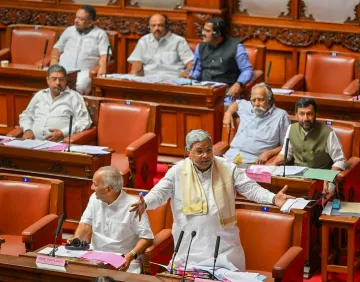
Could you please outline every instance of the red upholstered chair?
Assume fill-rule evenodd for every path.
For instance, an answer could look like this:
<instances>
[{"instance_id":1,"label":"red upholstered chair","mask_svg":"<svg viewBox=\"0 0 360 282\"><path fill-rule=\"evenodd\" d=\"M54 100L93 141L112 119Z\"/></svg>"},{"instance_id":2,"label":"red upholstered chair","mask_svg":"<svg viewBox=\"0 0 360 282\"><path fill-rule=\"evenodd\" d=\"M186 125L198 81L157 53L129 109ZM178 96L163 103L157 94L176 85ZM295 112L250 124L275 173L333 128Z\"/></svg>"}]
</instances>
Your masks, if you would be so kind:
<instances>
[{"instance_id":1,"label":"red upholstered chair","mask_svg":"<svg viewBox=\"0 0 360 282\"><path fill-rule=\"evenodd\" d=\"M358 88L358 79L360 75L359 71L355 68L360 59L360 56L354 54L333 52L317 51L312 51L308 50L300 52L299 66L299 70L298 74L289 79L282 87L283 88L296 90L322 93L327 94L342 94L352 96L357 94Z\"/></svg>"},{"instance_id":2,"label":"red upholstered chair","mask_svg":"<svg viewBox=\"0 0 360 282\"><path fill-rule=\"evenodd\" d=\"M8 60L14 64L24 64L40 66L42 63L43 54L46 40L49 40L46 56L44 62L44 66L48 65L50 61L50 54L53 46L56 42L56 33L55 31L45 27L29 25L10 25L7 27L6 38L6 48L0 50L0 60ZM28 50L24 51L24 46L31 46Z\"/></svg>"},{"instance_id":3,"label":"red upholstered chair","mask_svg":"<svg viewBox=\"0 0 360 282\"><path fill-rule=\"evenodd\" d=\"M243 209L236 209L237 217L237 224L240 230L240 235L241 243L244 249L246 262L246 271L260 273L268 277L268 281L290 281L292 282L303 281L304 261L304 255L301 247L301 232L302 220L304 211L294 211L291 215L279 213L272 213Z\"/></svg>"},{"instance_id":4,"label":"red upholstered chair","mask_svg":"<svg viewBox=\"0 0 360 282\"><path fill-rule=\"evenodd\" d=\"M23 176L0 173L0 238L5 239L4 243L0 244L0 254L15 255L29 251L33 251L47 244L53 244L58 221L58 215L63 214L63 182L59 180L31 177L25 176L30 180L24 183Z\"/></svg>"},{"instance_id":5,"label":"red upholstered chair","mask_svg":"<svg viewBox=\"0 0 360 282\"><path fill-rule=\"evenodd\" d=\"M151 189L153 186L153 179L156 174L156 170L158 150L158 141L155 132L155 125L157 109L157 104L152 103L130 102L124 100L92 97L85 97L88 108L93 121L94 127L83 132L74 134L70 143L77 144L95 144L99 146L106 146L114 150L112 157L111 164L119 169L124 178L124 186L146 189Z\"/></svg>"},{"instance_id":6,"label":"red upholstered chair","mask_svg":"<svg viewBox=\"0 0 360 282\"><path fill-rule=\"evenodd\" d=\"M244 44L244 46L246 49L249 59L250 62L254 70L253 76L252 76L251 80L247 83L243 92L247 97L250 92L251 92L251 88L256 84L264 81L265 79L265 63L266 47L264 46L260 46ZM192 40L188 40L188 44L194 53L199 42L197 41Z\"/></svg>"}]
</instances>

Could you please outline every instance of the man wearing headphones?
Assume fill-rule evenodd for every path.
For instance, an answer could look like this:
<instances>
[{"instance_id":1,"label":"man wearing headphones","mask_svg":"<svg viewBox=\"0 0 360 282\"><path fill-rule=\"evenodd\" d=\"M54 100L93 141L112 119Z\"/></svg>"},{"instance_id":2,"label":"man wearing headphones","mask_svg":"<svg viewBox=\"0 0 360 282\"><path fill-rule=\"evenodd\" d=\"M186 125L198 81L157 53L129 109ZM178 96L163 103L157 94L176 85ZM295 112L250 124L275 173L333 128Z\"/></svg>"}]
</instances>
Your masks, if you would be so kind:
<instances>
[{"instance_id":1,"label":"man wearing headphones","mask_svg":"<svg viewBox=\"0 0 360 282\"><path fill-rule=\"evenodd\" d=\"M279 153L282 147L287 129L291 123L288 114L284 110L277 108L274 104L273 94L271 88L264 83L259 83L254 86L251 91L251 97L250 101L242 100L238 100L232 104L224 114L223 126L229 129L234 127L233 115L236 111L241 120L235 136L230 145L230 149L223 156L229 161L237 163L248 163L265 164L271 158Z\"/></svg>"},{"instance_id":2,"label":"man wearing headphones","mask_svg":"<svg viewBox=\"0 0 360 282\"><path fill-rule=\"evenodd\" d=\"M138 75L153 76L164 78L173 79L179 77L186 77L190 71L192 66L193 54L189 46L184 38L169 31L169 25L167 16L162 14L154 14L149 19L149 34L143 36L138 42L134 50L128 59L128 62L132 64L130 74Z\"/></svg>"},{"instance_id":3,"label":"man wearing headphones","mask_svg":"<svg viewBox=\"0 0 360 282\"><path fill-rule=\"evenodd\" d=\"M190 75L193 79L204 81L212 81L226 83L231 86L226 94L230 97L225 98L225 105L229 106L240 93L245 84L251 79L253 73L253 69L248 57L246 50L239 40L227 36L226 31L226 25L224 20L220 18L210 18L205 23L202 32L202 42L196 48L194 56L194 67Z\"/></svg>"}]
</instances>

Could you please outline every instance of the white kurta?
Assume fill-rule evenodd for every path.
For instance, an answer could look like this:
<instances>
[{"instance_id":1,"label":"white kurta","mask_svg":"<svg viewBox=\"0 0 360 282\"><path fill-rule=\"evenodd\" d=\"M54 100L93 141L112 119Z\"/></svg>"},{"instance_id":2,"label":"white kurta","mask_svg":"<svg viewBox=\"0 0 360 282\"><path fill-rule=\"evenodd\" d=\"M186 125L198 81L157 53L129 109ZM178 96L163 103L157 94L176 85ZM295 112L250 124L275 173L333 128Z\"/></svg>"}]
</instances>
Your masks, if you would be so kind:
<instances>
[{"instance_id":1,"label":"white kurta","mask_svg":"<svg viewBox=\"0 0 360 282\"><path fill-rule=\"evenodd\" d=\"M180 232L184 230L184 236L176 260L180 259L185 261L191 237L191 233L194 229L197 234L193 241L188 262L188 265L207 266L212 266L215 246L217 236L221 237L218 262L229 262L222 265L217 264L217 266L231 269L230 263L234 265L238 270L245 271L245 261L244 252L240 242L238 227L222 228L219 221L219 216L212 189L211 176L211 168L207 171L203 173L197 170L197 174L204 190L205 195L207 199L209 211L207 215L183 215L182 210L180 179L180 170L184 161L180 161L168 171L164 178L146 195L145 200L147 205L147 209L153 209L164 203L167 199L171 198L171 206L174 218L172 230L174 242L177 242ZM235 164L229 163L223 158L215 157L223 162L232 173L233 177L234 193L234 198L237 191L244 196L253 201L265 203L272 203L274 194L258 185L257 183L249 179L241 169L237 168Z\"/></svg>"},{"instance_id":2,"label":"white kurta","mask_svg":"<svg viewBox=\"0 0 360 282\"><path fill-rule=\"evenodd\" d=\"M129 213L130 205L137 202L137 199L129 195L122 191L118 198L112 203L110 205L102 201L97 199L95 193L93 193L89 200L87 207L82 216L80 222L88 224L92 226L91 248L94 250L127 254L135 247L140 238L149 239L154 239L153 234L146 214L144 214L141 222L135 217L135 213ZM128 272L140 273L141 269L141 263L139 259L134 259L131 263Z\"/></svg>"},{"instance_id":3,"label":"white kurta","mask_svg":"<svg viewBox=\"0 0 360 282\"><path fill-rule=\"evenodd\" d=\"M72 133L80 132L90 127L92 123L91 119L86 107L83 97L75 91L71 90L67 87L64 91L59 94L54 100L50 93L50 89L41 90L36 93L25 110L20 114L19 119L20 126L24 132L27 130L32 130L35 136L35 139L44 140L50 133L49 129L60 129L63 133L64 137L68 136L69 132L69 126L70 116L73 115Z\"/></svg>"}]
</instances>

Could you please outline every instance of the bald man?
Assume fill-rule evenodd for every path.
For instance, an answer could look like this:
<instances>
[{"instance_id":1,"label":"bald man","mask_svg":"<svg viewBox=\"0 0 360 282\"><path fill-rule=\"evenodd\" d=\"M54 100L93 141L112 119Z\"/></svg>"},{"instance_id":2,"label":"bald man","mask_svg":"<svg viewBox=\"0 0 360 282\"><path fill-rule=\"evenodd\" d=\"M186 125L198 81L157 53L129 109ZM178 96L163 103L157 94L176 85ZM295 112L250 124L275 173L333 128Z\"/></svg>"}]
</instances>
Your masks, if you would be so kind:
<instances>
[{"instance_id":1,"label":"bald man","mask_svg":"<svg viewBox=\"0 0 360 282\"><path fill-rule=\"evenodd\" d=\"M186 77L191 70L193 58L193 54L189 46L184 38L178 35L172 33L169 29L169 24L167 16L162 14L154 14L149 19L149 29L150 33L140 38L134 50L128 59L128 62L132 64L130 74L138 75L153 76L164 78L173 79L179 77Z\"/></svg>"}]
</instances>

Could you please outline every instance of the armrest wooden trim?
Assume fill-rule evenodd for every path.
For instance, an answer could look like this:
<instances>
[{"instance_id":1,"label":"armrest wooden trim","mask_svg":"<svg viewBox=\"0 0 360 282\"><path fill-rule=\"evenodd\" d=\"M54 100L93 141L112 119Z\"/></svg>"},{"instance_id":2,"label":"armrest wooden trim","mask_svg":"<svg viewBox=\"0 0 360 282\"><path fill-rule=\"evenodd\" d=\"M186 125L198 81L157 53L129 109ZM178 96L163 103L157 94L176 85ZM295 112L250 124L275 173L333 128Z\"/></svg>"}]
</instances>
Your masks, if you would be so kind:
<instances>
[{"instance_id":1,"label":"armrest wooden trim","mask_svg":"<svg viewBox=\"0 0 360 282\"><path fill-rule=\"evenodd\" d=\"M273 278L278 279L282 279L286 274L286 272L291 271L292 275L294 275L294 273L302 273L300 277L303 277L304 263L303 253L303 249L300 247L296 247L292 246L294 247L289 248L287 252L277 261L273 267L272 272Z\"/></svg>"},{"instance_id":2,"label":"armrest wooden trim","mask_svg":"<svg viewBox=\"0 0 360 282\"><path fill-rule=\"evenodd\" d=\"M359 79L355 79L344 89L343 94L349 96L354 96L358 93L359 83Z\"/></svg>"},{"instance_id":3,"label":"armrest wooden trim","mask_svg":"<svg viewBox=\"0 0 360 282\"><path fill-rule=\"evenodd\" d=\"M345 180L345 179L349 173L356 173L357 170L360 174L360 165L358 165L360 162L360 158L358 157L351 157L348 161L348 166L346 170L342 171L339 172L336 177L336 181L340 183L344 182Z\"/></svg>"},{"instance_id":4,"label":"armrest wooden trim","mask_svg":"<svg viewBox=\"0 0 360 282\"><path fill-rule=\"evenodd\" d=\"M112 60L108 63L106 71L108 73L113 73L115 69L115 62L116 61ZM97 74L100 66L98 65L94 67L90 70L90 77L97 77Z\"/></svg>"},{"instance_id":5,"label":"armrest wooden trim","mask_svg":"<svg viewBox=\"0 0 360 282\"><path fill-rule=\"evenodd\" d=\"M296 90L304 90L305 82L304 75L300 74L297 74L288 80L282 87L282 88Z\"/></svg>"},{"instance_id":6,"label":"armrest wooden trim","mask_svg":"<svg viewBox=\"0 0 360 282\"><path fill-rule=\"evenodd\" d=\"M147 132L149 133L146 133L136 140L126 147L126 155L130 158L135 158L139 155L144 153L148 148L150 145L151 147L151 142L156 142L157 144L157 138L155 134L151 132Z\"/></svg>"},{"instance_id":7,"label":"armrest wooden trim","mask_svg":"<svg viewBox=\"0 0 360 282\"><path fill-rule=\"evenodd\" d=\"M80 145L88 144L92 141L96 140L97 138L97 129L96 127L92 127L92 128L85 130L81 132L75 133L71 136L70 141L71 144L82 144Z\"/></svg>"},{"instance_id":8,"label":"armrest wooden trim","mask_svg":"<svg viewBox=\"0 0 360 282\"><path fill-rule=\"evenodd\" d=\"M10 60L11 58L11 52L9 48L3 48L5 49L1 49L0 52L0 60Z\"/></svg>"},{"instance_id":9,"label":"armrest wooden trim","mask_svg":"<svg viewBox=\"0 0 360 282\"><path fill-rule=\"evenodd\" d=\"M221 141L213 145L214 153L217 156L221 156L229 149L229 145L228 143L224 141Z\"/></svg>"},{"instance_id":10,"label":"armrest wooden trim","mask_svg":"<svg viewBox=\"0 0 360 282\"><path fill-rule=\"evenodd\" d=\"M16 128L7 133L6 136L12 137L21 138L23 134L23 130L19 127L17 128Z\"/></svg>"},{"instance_id":11,"label":"armrest wooden trim","mask_svg":"<svg viewBox=\"0 0 360 282\"><path fill-rule=\"evenodd\" d=\"M31 225L22 232L23 240L24 244L26 240L31 240L31 237L35 235L48 225L50 223L54 221L57 223L58 219L58 216L55 214L50 214L45 216L33 224Z\"/></svg>"}]
</instances>

